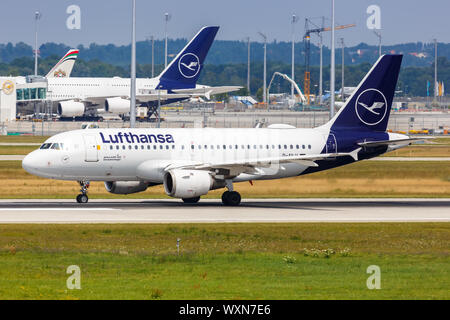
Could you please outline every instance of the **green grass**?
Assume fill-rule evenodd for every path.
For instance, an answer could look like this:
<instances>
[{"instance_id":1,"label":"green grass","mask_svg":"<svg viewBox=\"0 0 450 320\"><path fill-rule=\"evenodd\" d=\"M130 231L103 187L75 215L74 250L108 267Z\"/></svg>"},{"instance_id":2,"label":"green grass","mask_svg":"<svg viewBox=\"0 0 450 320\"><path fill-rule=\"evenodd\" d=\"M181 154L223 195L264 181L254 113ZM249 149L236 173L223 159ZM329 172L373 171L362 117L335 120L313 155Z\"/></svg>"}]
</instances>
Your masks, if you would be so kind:
<instances>
[{"instance_id":1,"label":"green grass","mask_svg":"<svg viewBox=\"0 0 450 320\"><path fill-rule=\"evenodd\" d=\"M0 136L0 142L3 143L42 143L50 137L48 136L33 136L29 135L17 136L9 136L5 135L7 136Z\"/></svg>"},{"instance_id":2,"label":"green grass","mask_svg":"<svg viewBox=\"0 0 450 320\"><path fill-rule=\"evenodd\" d=\"M450 299L450 223L389 223L367 224L331 224L200 224L148 225L4 225L0 227L0 299L278 299ZM81 269L81 290L67 290L66 285L66 267L77 264ZM381 269L381 290L367 290L366 283L368 276L366 270L369 265L378 265ZM333 249L335 253L327 256L321 252L316 258L315 249ZM176 254L176 238L181 238L181 255Z\"/></svg>"},{"instance_id":3,"label":"green grass","mask_svg":"<svg viewBox=\"0 0 450 320\"><path fill-rule=\"evenodd\" d=\"M308 175L283 179L264 181L254 181L252 187L248 182L235 184L236 190L240 192L244 198L271 198L275 197L290 198L335 197L351 198L356 197L428 197L435 198L450 197L450 167L448 161L437 162L417 161L379 161L363 161L338 168ZM21 161L0 161L0 178L4 183L0 185L0 197L5 199L16 198L73 198L78 193L79 189L77 182L45 179L28 174L21 167ZM92 199L99 198L166 198L162 185L149 188L145 192L122 196L111 194L106 191L102 182L92 182L89 191L89 195ZM220 198L223 189L209 192L206 198Z\"/></svg>"},{"instance_id":4,"label":"green grass","mask_svg":"<svg viewBox=\"0 0 450 320\"><path fill-rule=\"evenodd\" d=\"M25 155L39 148L39 146L27 146L15 145L13 146L0 146L0 155Z\"/></svg>"}]
</instances>

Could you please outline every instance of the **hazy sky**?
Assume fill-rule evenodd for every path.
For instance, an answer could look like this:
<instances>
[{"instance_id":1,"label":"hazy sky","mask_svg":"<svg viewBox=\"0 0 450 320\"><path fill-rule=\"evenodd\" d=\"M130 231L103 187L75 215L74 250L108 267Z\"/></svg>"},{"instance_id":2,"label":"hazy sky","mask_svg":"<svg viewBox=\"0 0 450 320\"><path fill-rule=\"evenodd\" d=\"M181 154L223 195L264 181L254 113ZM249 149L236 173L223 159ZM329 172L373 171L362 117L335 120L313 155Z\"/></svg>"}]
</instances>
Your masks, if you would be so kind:
<instances>
[{"instance_id":1,"label":"hazy sky","mask_svg":"<svg viewBox=\"0 0 450 320\"><path fill-rule=\"evenodd\" d=\"M304 32L305 18L325 16L329 18L331 14L331 0L280 0L276 1L256 0L167 0L161 1L137 0L137 40L143 40L151 34L160 39L164 38L164 12L170 12L172 17L168 25L169 38L191 38L203 25L217 25L221 27L216 39L229 40L242 40L248 36L254 41L261 41L257 31L267 34L269 41L291 41L291 17L294 13L300 18L296 25L296 41L300 41ZM29 44L34 44L34 11L39 10L43 13L39 25L39 43L48 42L56 42L74 46L81 44L87 45L93 42L101 44L112 43L120 45L130 43L131 25L131 0L15 0L3 5L0 11L0 43L24 41ZM389 44L421 41L430 43L434 37L440 42L450 42L450 1L446 0L336 0L336 23L343 24L356 23L356 27L338 32L336 38L344 37L348 46L364 42L371 44L377 43L377 39L371 30L366 28L366 21L369 15L365 12L368 6L375 4L381 8L381 24L384 44ZM70 30L65 26L69 15L65 11L69 5L78 5L81 10L81 30ZM329 45L330 38L329 33L325 36L326 45Z\"/></svg>"}]
</instances>

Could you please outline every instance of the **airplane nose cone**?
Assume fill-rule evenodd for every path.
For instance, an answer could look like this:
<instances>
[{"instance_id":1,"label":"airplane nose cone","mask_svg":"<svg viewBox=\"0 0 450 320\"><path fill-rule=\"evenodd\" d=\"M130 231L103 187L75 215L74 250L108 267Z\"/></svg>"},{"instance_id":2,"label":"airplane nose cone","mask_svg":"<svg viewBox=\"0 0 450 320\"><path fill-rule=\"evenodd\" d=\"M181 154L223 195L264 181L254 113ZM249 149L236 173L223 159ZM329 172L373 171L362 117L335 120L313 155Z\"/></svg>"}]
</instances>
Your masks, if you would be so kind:
<instances>
[{"instance_id":1,"label":"airplane nose cone","mask_svg":"<svg viewBox=\"0 0 450 320\"><path fill-rule=\"evenodd\" d=\"M32 172L33 158L33 154L31 153L27 155L26 155L24 159L22 161L22 168L26 171L30 173L32 173L31 170Z\"/></svg>"},{"instance_id":2,"label":"airplane nose cone","mask_svg":"<svg viewBox=\"0 0 450 320\"><path fill-rule=\"evenodd\" d=\"M42 157L36 152L38 151L34 151L29 154L25 156L25 157L22 161L22 168L26 171L31 174L40 176L43 173L41 169L43 169Z\"/></svg>"}]
</instances>

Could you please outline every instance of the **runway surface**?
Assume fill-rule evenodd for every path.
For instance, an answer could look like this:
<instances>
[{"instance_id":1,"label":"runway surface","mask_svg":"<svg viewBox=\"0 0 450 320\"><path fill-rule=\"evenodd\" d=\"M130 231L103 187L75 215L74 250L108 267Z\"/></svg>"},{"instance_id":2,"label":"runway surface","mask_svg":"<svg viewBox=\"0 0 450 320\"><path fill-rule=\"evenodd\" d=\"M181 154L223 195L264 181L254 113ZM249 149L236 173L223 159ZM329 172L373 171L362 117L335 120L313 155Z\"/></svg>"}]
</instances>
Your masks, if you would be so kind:
<instances>
[{"instance_id":1,"label":"runway surface","mask_svg":"<svg viewBox=\"0 0 450 320\"><path fill-rule=\"evenodd\" d=\"M0 224L9 223L211 223L254 222L428 222L450 222L450 199L245 199L239 207L224 207L219 200L211 199L202 199L197 205L187 205L178 200L143 199L139 200L92 200L87 204L81 205L72 200L0 200Z\"/></svg>"}]
</instances>

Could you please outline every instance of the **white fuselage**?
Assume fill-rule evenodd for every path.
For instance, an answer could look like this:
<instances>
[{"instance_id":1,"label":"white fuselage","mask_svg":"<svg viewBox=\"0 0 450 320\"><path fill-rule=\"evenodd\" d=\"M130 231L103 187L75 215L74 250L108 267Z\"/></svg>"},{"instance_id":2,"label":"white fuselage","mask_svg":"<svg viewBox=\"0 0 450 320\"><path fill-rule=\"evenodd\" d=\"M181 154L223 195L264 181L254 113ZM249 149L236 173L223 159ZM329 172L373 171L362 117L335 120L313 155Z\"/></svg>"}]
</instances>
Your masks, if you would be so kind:
<instances>
[{"instance_id":1,"label":"white fuselage","mask_svg":"<svg viewBox=\"0 0 450 320\"><path fill-rule=\"evenodd\" d=\"M130 96L130 79L117 77L110 78L98 77L76 77L60 78L57 77L53 78L48 78L48 89L47 98L52 101L60 101L73 100L88 101L92 100L97 101L102 101L102 98L115 97L124 97L126 98ZM136 95L143 95L153 93L159 82L159 78L136 78ZM206 88L209 86L200 85L196 85L195 88Z\"/></svg>"},{"instance_id":2,"label":"white fuselage","mask_svg":"<svg viewBox=\"0 0 450 320\"><path fill-rule=\"evenodd\" d=\"M325 147L328 131L322 128L308 129L230 129L203 128L199 129L155 129L95 129L79 130L58 134L48 139L45 143L58 143L63 145L61 149L38 149L27 156L23 162L24 168L29 172L42 177L65 180L120 181L135 181L140 180L155 183L163 183L164 169L171 165L180 165L218 163L235 163L243 160L254 161L260 159L313 154L319 154ZM257 179L273 179L300 175L308 166L297 163L287 163L283 164L271 163L270 167L265 165L257 174L242 173L234 177L232 181L241 181ZM132 140L130 134L134 135Z\"/></svg>"},{"instance_id":3,"label":"white fuselage","mask_svg":"<svg viewBox=\"0 0 450 320\"><path fill-rule=\"evenodd\" d=\"M130 79L117 77L109 78L104 78L100 77L96 78L90 77L70 77L68 78L48 78L48 99L54 101L58 101L74 99L78 99L82 100L93 97L115 97L130 96ZM141 94L148 93L149 90L154 90L158 82L157 78L140 78L136 80L136 93Z\"/></svg>"}]
</instances>

